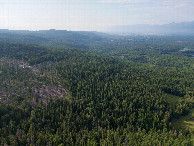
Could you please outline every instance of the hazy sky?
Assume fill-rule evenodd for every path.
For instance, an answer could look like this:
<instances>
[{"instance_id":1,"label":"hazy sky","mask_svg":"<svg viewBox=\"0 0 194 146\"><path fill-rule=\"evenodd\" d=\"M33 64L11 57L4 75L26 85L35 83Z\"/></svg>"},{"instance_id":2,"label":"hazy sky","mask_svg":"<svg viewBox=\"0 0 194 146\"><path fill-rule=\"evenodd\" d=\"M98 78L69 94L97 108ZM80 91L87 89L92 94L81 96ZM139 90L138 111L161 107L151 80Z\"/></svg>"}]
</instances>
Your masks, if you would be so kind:
<instances>
[{"instance_id":1,"label":"hazy sky","mask_svg":"<svg viewBox=\"0 0 194 146\"><path fill-rule=\"evenodd\" d=\"M0 29L6 28L9 29L27 29L32 30L49 29L54 28L54 29L77 30L102 30L115 25L142 24L161 24L174 22L193 21L194 19L194 0L0 0Z\"/></svg>"}]
</instances>

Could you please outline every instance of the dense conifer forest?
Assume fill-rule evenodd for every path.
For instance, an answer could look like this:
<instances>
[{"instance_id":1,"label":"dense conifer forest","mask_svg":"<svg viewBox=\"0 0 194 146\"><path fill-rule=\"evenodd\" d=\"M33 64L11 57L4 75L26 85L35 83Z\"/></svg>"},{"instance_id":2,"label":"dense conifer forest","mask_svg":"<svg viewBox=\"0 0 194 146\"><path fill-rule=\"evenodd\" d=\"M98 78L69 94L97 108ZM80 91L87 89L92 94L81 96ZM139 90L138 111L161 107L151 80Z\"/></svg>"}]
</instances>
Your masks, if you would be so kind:
<instances>
[{"instance_id":1,"label":"dense conifer forest","mask_svg":"<svg viewBox=\"0 0 194 146\"><path fill-rule=\"evenodd\" d=\"M0 145L114 145L186 145L193 145L194 141L194 113L193 109L194 105L194 37L180 36L163 36L141 35L123 36L111 35L95 32L76 32L51 30L49 31L0 31Z\"/></svg>"}]
</instances>

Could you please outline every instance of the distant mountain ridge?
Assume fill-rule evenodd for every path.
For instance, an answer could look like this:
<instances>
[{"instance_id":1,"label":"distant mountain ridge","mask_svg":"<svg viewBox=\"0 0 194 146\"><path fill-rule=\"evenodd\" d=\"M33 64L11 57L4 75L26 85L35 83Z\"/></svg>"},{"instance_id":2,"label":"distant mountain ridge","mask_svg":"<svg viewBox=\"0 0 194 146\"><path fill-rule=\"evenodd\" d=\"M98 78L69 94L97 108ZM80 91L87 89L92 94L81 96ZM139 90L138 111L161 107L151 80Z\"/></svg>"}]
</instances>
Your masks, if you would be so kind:
<instances>
[{"instance_id":1,"label":"distant mountain ridge","mask_svg":"<svg viewBox=\"0 0 194 146\"><path fill-rule=\"evenodd\" d=\"M94 44L94 43L103 41L107 39L110 39L108 34L102 33L103 32L87 31L77 31L57 30L53 29L47 30L31 31L27 30L16 30L0 29L0 42L5 42L20 43L22 42L27 44L46 45L52 45L67 46L71 48L77 48L88 49L88 45L85 44Z\"/></svg>"},{"instance_id":2,"label":"distant mountain ridge","mask_svg":"<svg viewBox=\"0 0 194 146\"><path fill-rule=\"evenodd\" d=\"M194 35L194 21L190 22L174 23L159 25L149 25L145 24L133 25L125 25L115 26L107 30L110 32L115 33L121 33L138 34L154 34L159 35L157 34L166 35Z\"/></svg>"}]
</instances>

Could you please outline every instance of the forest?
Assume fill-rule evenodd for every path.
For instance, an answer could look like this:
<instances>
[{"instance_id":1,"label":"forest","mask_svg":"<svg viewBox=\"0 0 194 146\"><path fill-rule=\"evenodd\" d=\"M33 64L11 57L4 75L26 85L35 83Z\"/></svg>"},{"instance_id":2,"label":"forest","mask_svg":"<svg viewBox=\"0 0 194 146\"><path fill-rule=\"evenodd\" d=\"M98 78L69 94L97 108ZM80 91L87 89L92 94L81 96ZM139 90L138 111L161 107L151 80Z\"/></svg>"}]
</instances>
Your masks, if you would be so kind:
<instances>
[{"instance_id":1,"label":"forest","mask_svg":"<svg viewBox=\"0 0 194 146\"><path fill-rule=\"evenodd\" d=\"M160 146L165 145L184 145L192 146L194 142L194 36L136 35L124 36L112 35L96 32L78 32L57 30L37 31L16 31L0 30L0 145L100 145L156 145Z\"/></svg>"}]
</instances>

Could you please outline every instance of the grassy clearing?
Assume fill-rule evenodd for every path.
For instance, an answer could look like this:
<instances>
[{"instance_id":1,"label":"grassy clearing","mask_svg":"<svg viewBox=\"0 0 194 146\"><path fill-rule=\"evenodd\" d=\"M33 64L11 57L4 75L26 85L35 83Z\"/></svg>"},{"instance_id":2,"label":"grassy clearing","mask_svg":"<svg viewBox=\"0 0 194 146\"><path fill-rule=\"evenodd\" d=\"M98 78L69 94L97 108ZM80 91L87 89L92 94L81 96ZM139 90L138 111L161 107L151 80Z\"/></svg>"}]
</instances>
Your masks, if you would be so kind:
<instances>
[{"instance_id":1,"label":"grassy clearing","mask_svg":"<svg viewBox=\"0 0 194 146\"><path fill-rule=\"evenodd\" d=\"M191 140L194 145L194 109L192 109L188 115L184 116L183 116L179 119L172 122L172 127L174 127L174 129L179 130L189 131L191 134Z\"/></svg>"},{"instance_id":2,"label":"grassy clearing","mask_svg":"<svg viewBox=\"0 0 194 146\"><path fill-rule=\"evenodd\" d=\"M178 119L177 119L173 121L171 126L176 130L181 131L179 130L185 131L189 131L191 134L191 140L194 146L194 109L191 109L188 115L183 116ZM175 107L176 103L181 99L183 98L181 97L170 94L167 94L166 92L165 97L166 99L169 104L173 107Z\"/></svg>"},{"instance_id":3,"label":"grassy clearing","mask_svg":"<svg viewBox=\"0 0 194 146\"><path fill-rule=\"evenodd\" d=\"M174 107L175 105L178 101L179 100L183 97L176 96L171 94L165 93L165 98L170 105Z\"/></svg>"},{"instance_id":4,"label":"grassy clearing","mask_svg":"<svg viewBox=\"0 0 194 146\"><path fill-rule=\"evenodd\" d=\"M192 109L188 115L184 116L183 116L179 119L173 122L172 125L175 129L181 130L182 129L186 129L190 131L194 132L194 109Z\"/></svg>"}]
</instances>

